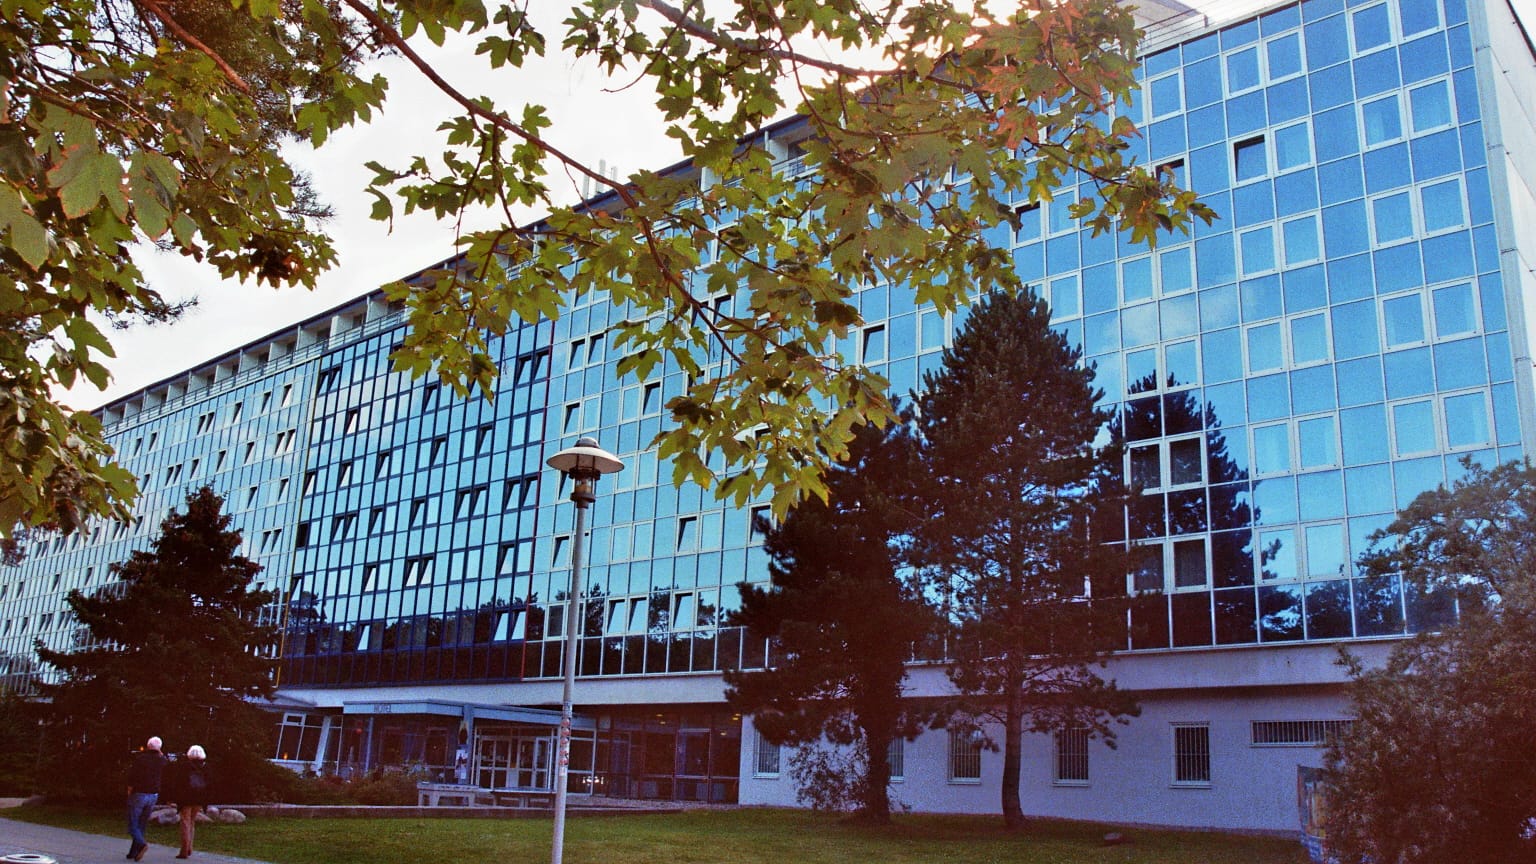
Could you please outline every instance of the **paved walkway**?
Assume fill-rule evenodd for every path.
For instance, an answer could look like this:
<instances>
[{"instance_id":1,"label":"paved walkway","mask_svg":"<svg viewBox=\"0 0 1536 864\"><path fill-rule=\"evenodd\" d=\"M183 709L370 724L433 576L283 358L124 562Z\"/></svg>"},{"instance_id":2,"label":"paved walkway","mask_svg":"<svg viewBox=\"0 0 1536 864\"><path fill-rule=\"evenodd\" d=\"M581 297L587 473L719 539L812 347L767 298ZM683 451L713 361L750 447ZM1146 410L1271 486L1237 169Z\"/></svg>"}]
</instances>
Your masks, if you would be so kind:
<instances>
[{"instance_id":1,"label":"paved walkway","mask_svg":"<svg viewBox=\"0 0 1536 864\"><path fill-rule=\"evenodd\" d=\"M105 836L0 818L0 858L19 853L29 853L43 855L61 864L122 864L129 845L125 824L122 836ZM174 864L177 847L152 842L143 859L146 864ZM189 864L262 864L252 860L198 851L189 860Z\"/></svg>"}]
</instances>

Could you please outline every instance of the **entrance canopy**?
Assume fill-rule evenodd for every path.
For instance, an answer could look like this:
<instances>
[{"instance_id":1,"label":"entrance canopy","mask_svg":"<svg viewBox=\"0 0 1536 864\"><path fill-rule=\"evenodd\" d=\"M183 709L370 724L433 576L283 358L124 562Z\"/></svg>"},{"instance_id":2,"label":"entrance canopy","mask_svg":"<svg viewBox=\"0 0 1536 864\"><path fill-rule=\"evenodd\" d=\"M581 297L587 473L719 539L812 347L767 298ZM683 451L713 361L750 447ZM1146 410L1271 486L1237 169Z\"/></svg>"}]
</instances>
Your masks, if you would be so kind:
<instances>
[{"instance_id":1,"label":"entrance canopy","mask_svg":"<svg viewBox=\"0 0 1536 864\"><path fill-rule=\"evenodd\" d=\"M429 700L393 700L343 703L343 715L426 715L450 717L480 721L505 722L541 726L559 726L562 714L556 710L513 706ZM591 717L573 717L573 728L595 730L596 722Z\"/></svg>"}]
</instances>

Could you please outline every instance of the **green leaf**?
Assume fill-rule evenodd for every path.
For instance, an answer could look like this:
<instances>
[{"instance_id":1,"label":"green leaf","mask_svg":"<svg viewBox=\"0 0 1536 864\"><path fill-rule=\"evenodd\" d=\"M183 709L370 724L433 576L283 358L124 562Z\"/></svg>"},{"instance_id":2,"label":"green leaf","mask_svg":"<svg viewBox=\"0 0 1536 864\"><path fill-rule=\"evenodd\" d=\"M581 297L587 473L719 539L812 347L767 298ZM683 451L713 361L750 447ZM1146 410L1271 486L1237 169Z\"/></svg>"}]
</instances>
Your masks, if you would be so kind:
<instances>
[{"instance_id":1,"label":"green leaf","mask_svg":"<svg viewBox=\"0 0 1536 864\"><path fill-rule=\"evenodd\" d=\"M9 230L9 244L34 271L47 261L49 247L47 233L44 228L27 210L21 192L0 186L0 226Z\"/></svg>"}]
</instances>

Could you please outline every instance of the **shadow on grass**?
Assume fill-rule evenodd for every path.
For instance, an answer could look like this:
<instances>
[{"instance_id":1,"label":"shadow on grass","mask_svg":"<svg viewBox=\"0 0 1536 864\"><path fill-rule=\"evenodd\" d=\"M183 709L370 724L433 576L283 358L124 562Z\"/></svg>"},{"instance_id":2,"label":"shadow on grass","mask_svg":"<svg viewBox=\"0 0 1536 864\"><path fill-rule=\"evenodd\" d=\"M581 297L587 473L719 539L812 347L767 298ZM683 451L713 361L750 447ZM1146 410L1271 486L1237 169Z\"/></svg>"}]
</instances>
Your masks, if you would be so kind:
<instances>
[{"instance_id":1,"label":"shadow on grass","mask_svg":"<svg viewBox=\"0 0 1536 864\"><path fill-rule=\"evenodd\" d=\"M1209 832L1152 830L1056 819L1034 819L1024 831L1007 831L999 817L920 814L900 815L884 827L799 810L741 808L570 820L567 827L566 860L570 864L723 864L845 864L849 862L920 864L1004 864L1305 864L1307 858L1296 840ZM401 818L295 819L254 819L240 826L210 825L198 829L198 848L281 864L384 864L427 859L452 862L539 861L548 858L551 824L548 819L474 820ZM0 811L1 816L114 836L122 832L120 814L110 811L41 805ZM151 841L175 843L175 827L154 827ZM1109 831L1121 831L1130 842L1107 847L1102 838Z\"/></svg>"}]
</instances>

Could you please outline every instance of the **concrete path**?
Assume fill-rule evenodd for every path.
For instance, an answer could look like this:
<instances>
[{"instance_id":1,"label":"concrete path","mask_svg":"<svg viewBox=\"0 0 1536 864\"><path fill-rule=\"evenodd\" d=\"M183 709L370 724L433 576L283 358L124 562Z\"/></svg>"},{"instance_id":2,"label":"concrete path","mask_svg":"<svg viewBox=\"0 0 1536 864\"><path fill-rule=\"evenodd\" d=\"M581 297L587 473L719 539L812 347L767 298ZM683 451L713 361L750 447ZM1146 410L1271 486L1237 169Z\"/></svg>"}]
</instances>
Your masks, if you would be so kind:
<instances>
[{"instance_id":1,"label":"concrete path","mask_svg":"<svg viewBox=\"0 0 1536 864\"><path fill-rule=\"evenodd\" d=\"M129 845L125 823L122 836L104 836L0 818L0 858L20 853L38 854L53 859L60 864L122 864ZM151 842L143 860L147 864L174 864L178 847ZM195 851L187 864L263 864L251 860L199 851Z\"/></svg>"}]
</instances>

